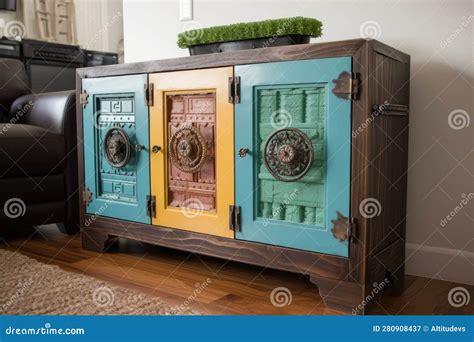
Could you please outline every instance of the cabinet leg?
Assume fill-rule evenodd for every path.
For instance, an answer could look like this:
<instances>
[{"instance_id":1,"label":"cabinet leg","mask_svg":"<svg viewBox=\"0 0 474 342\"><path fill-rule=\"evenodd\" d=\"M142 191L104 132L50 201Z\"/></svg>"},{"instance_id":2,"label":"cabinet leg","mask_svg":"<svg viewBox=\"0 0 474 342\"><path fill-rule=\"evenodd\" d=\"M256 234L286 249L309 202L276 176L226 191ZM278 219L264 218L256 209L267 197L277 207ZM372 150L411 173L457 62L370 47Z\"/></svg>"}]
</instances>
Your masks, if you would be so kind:
<instances>
[{"instance_id":1,"label":"cabinet leg","mask_svg":"<svg viewBox=\"0 0 474 342\"><path fill-rule=\"evenodd\" d=\"M81 236L82 248L88 250L98 252L104 252L108 250L111 246L118 238L111 236L108 234L93 230L89 230L83 229L81 232Z\"/></svg>"},{"instance_id":2,"label":"cabinet leg","mask_svg":"<svg viewBox=\"0 0 474 342\"><path fill-rule=\"evenodd\" d=\"M363 287L357 283L331 279L322 277L310 276L310 281L317 286L318 286L319 292L324 302L328 308L345 311L356 315L360 315L364 314L363 297Z\"/></svg>"}]
</instances>

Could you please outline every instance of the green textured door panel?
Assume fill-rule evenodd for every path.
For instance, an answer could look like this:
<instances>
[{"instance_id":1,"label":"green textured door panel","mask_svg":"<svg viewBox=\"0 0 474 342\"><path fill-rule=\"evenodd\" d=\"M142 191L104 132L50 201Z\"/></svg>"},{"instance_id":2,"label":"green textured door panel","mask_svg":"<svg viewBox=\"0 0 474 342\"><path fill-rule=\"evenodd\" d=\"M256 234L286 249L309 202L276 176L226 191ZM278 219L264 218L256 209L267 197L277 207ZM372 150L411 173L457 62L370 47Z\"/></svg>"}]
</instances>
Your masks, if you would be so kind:
<instances>
[{"instance_id":1,"label":"green textured door panel","mask_svg":"<svg viewBox=\"0 0 474 342\"><path fill-rule=\"evenodd\" d=\"M333 81L344 71L351 71L351 57L256 64L235 67L235 75L241 78L241 103L235 106L236 128L235 140L236 170L236 205L241 206L241 231L236 232L236 238L342 256L348 256L348 242L337 239L332 231L336 222L346 225L349 218L350 186L350 143L351 101L338 98L331 92ZM243 148L249 149L247 155L240 157L238 151Z\"/></svg>"},{"instance_id":2,"label":"green textured door panel","mask_svg":"<svg viewBox=\"0 0 474 342\"><path fill-rule=\"evenodd\" d=\"M271 219L276 215L275 219L291 222L324 225L325 188L324 183L324 168L325 164L324 147L324 116L322 112L324 108L325 89L321 87L303 87L283 87L273 88L269 87L257 88L255 93L258 110L257 124L258 132L257 143L259 156L256 160L259 195L257 202L257 217ZM313 153L312 162L306 177L299 182L284 182L276 180L264 163L263 152L265 144L270 135L277 130L286 128L286 126L296 128L305 134L312 141ZM291 108L291 116L288 111L283 108Z\"/></svg>"}]
</instances>

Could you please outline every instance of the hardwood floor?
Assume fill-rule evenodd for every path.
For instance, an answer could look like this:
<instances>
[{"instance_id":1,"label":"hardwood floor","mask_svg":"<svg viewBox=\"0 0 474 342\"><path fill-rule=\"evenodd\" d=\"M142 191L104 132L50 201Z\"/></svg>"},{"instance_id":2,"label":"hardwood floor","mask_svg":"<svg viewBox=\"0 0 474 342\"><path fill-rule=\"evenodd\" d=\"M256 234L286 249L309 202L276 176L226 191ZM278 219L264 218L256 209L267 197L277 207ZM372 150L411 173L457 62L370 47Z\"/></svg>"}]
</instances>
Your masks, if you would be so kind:
<instances>
[{"instance_id":1,"label":"hardwood floor","mask_svg":"<svg viewBox=\"0 0 474 342\"><path fill-rule=\"evenodd\" d=\"M57 265L64 269L82 273L119 285L161 297L171 304L181 305L186 302L194 309L205 314L223 315L232 314L243 315L278 314L301 315L327 315L348 314L326 308L316 288L305 276L251 266L150 245L128 240L121 240L104 254L87 251L81 249L79 236L69 236L59 233L54 225L36 229L24 229L5 232L3 226L0 241L0 247L21 253L46 263ZM368 314L410 314L414 315L429 314L474 314L474 297L468 305L455 309L448 303L448 292L456 286L462 286L474 295L474 286L460 285L455 283L412 276L407 276L405 292L399 297L384 296ZM271 304L270 293L277 287L285 287L291 291L292 299L290 304L280 308ZM201 286L202 290L197 295L195 290Z\"/></svg>"}]
</instances>

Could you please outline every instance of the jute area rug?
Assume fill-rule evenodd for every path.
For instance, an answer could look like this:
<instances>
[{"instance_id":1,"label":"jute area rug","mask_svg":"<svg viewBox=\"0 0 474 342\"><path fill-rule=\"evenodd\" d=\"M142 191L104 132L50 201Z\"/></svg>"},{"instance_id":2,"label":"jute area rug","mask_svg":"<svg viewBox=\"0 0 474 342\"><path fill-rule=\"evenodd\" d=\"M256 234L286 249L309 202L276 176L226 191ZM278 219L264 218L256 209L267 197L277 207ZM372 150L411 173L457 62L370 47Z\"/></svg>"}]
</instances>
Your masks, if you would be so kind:
<instances>
[{"instance_id":1,"label":"jute area rug","mask_svg":"<svg viewBox=\"0 0 474 342\"><path fill-rule=\"evenodd\" d=\"M65 271L57 266L44 264L19 253L0 249L0 315L192 315L197 313L184 305L178 306L168 305L159 298L143 294L137 291L112 285L103 281L77 273Z\"/></svg>"}]
</instances>

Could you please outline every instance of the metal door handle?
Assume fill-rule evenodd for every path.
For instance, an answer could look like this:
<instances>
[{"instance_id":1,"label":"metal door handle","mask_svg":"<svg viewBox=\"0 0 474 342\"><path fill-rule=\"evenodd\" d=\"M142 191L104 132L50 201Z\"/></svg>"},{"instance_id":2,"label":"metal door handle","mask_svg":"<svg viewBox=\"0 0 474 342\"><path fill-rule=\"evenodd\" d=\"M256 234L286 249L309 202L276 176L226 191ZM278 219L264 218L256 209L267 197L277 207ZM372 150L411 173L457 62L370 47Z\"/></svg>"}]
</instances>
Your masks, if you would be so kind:
<instances>
[{"instance_id":1,"label":"metal door handle","mask_svg":"<svg viewBox=\"0 0 474 342\"><path fill-rule=\"evenodd\" d=\"M241 148L238 150L238 154L240 158L243 158L248 154L249 150L248 148Z\"/></svg>"},{"instance_id":2,"label":"metal door handle","mask_svg":"<svg viewBox=\"0 0 474 342\"><path fill-rule=\"evenodd\" d=\"M152 148L152 152L154 153L158 153L161 149L161 147L157 145L154 145Z\"/></svg>"},{"instance_id":3,"label":"metal door handle","mask_svg":"<svg viewBox=\"0 0 474 342\"><path fill-rule=\"evenodd\" d=\"M145 149L145 146L140 144L136 144L135 146L135 150L136 152L140 152Z\"/></svg>"}]
</instances>

